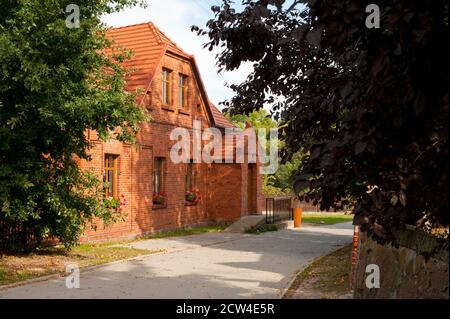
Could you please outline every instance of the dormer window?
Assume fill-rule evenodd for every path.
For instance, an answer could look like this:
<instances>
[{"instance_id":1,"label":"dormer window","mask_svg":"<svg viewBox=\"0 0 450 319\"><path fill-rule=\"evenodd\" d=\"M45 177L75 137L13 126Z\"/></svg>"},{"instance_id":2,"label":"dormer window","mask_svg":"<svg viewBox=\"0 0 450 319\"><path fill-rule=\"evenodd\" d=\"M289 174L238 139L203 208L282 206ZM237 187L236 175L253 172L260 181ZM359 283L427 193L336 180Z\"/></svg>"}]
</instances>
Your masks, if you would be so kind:
<instances>
[{"instance_id":1,"label":"dormer window","mask_svg":"<svg viewBox=\"0 0 450 319\"><path fill-rule=\"evenodd\" d=\"M178 90L178 108L184 110L188 109L187 108L187 102L188 84L188 78L186 75L180 74L179 73Z\"/></svg>"},{"instance_id":2,"label":"dormer window","mask_svg":"<svg viewBox=\"0 0 450 319\"><path fill-rule=\"evenodd\" d=\"M171 93L172 83L171 79L172 75L172 71L166 68L163 68L162 73L162 103L166 105L171 105L172 103L172 98Z\"/></svg>"}]
</instances>

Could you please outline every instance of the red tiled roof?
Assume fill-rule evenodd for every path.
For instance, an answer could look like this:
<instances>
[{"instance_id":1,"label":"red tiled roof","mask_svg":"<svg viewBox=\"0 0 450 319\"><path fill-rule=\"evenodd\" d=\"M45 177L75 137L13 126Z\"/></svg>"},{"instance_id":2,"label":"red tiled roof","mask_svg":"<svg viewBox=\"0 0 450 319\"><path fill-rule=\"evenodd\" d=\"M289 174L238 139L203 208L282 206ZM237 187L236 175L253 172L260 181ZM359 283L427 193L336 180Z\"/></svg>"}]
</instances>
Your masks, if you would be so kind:
<instances>
[{"instance_id":1,"label":"red tiled roof","mask_svg":"<svg viewBox=\"0 0 450 319\"><path fill-rule=\"evenodd\" d=\"M143 23L124 27L109 29L106 34L109 39L113 41L113 47L118 47L133 51L133 57L122 65L125 67L133 69L133 73L127 80L127 90L134 91L138 88L142 88L146 90L152 79L155 74L156 68L166 48L166 44L159 38L152 23Z\"/></svg>"},{"instance_id":2,"label":"red tiled roof","mask_svg":"<svg viewBox=\"0 0 450 319\"><path fill-rule=\"evenodd\" d=\"M178 45L174 42L161 31L156 27L152 24L154 28L159 35L162 41L166 43L168 45L167 49L172 52L182 56L189 59L193 58L193 56L187 53L177 46Z\"/></svg>"},{"instance_id":3,"label":"red tiled roof","mask_svg":"<svg viewBox=\"0 0 450 319\"><path fill-rule=\"evenodd\" d=\"M157 71L158 66L163 56L168 52L175 54L189 60L198 76L199 85L203 91L207 103L210 109L210 113L216 126L225 128L226 127L235 127L212 103L208 101L207 95L205 90L193 56L187 53L180 48L151 22L148 22L139 24L109 29L106 34L108 38L113 41L113 47L126 49L133 52L132 58L123 64L124 67L132 69L132 73L127 80L127 90L134 91L139 88L146 90L148 89ZM109 49L106 53L110 54L115 50Z\"/></svg>"},{"instance_id":4,"label":"red tiled roof","mask_svg":"<svg viewBox=\"0 0 450 319\"><path fill-rule=\"evenodd\" d=\"M234 128L236 127L229 119L225 117L221 111L211 102L209 100L209 105L212 112L213 116L214 117L216 126L223 128Z\"/></svg>"}]
</instances>

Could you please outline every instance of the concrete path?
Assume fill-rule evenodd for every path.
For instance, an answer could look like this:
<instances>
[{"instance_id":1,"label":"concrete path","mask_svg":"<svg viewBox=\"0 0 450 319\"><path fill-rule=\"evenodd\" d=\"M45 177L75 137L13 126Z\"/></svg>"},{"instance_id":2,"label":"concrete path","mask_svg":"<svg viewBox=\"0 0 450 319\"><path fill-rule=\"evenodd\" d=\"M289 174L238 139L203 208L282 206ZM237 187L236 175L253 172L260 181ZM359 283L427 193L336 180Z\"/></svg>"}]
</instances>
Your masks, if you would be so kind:
<instances>
[{"instance_id":1,"label":"concrete path","mask_svg":"<svg viewBox=\"0 0 450 319\"><path fill-rule=\"evenodd\" d=\"M231 233L213 233L163 239L156 239L136 242L131 245L138 248L157 249L166 249L166 252L145 256L132 260L103 266L94 270L81 272L80 289L68 289L65 285L65 278L61 278L29 284L13 288L0 290L0 298L185 298L280 298L297 272L316 258L351 242L353 229L351 223L343 223L330 226L305 226L300 230L287 229L258 235Z\"/></svg>"}]
</instances>

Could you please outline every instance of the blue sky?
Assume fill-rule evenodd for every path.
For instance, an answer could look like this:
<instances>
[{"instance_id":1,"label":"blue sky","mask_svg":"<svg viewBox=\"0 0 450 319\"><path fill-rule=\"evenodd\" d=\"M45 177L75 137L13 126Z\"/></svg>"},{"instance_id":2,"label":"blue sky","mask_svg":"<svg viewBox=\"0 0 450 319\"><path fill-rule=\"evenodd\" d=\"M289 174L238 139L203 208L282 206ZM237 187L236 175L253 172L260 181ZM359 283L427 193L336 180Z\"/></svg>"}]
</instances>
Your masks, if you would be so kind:
<instances>
[{"instance_id":1,"label":"blue sky","mask_svg":"<svg viewBox=\"0 0 450 319\"><path fill-rule=\"evenodd\" d=\"M139 7L127 9L122 12L108 15L103 17L101 20L109 26L117 27L149 21L153 22L167 35L183 49L190 54L194 54L202 76L209 97L219 108L223 108L218 103L232 97L234 92L226 87L224 83L241 83L251 71L252 67L250 63L242 65L240 69L232 72L225 72L221 74L217 74L217 70L215 56L217 52L211 52L206 49L203 49L202 44L208 39L198 36L189 30L192 25L205 26L205 24L213 15L209 8L213 5L218 5L221 0L147 0L148 7L145 9Z\"/></svg>"}]
</instances>

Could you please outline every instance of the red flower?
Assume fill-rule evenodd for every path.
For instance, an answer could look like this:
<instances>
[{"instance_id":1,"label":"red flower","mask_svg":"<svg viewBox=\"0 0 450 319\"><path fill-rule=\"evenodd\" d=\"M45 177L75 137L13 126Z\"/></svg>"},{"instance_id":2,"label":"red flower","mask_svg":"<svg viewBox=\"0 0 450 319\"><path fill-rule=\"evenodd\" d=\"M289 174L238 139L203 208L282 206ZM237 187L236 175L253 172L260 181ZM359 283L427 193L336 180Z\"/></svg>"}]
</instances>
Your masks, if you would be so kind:
<instances>
[{"instance_id":1,"label":"red flower","mask_svg":"<svg viewBox=\"0 0 450 319\"><path fill-rule=\"evenodd\" d=\"M167 197L166 193L162 192L154 192L153 194L153 198L152 200L153 204L164 204L166 201L166 197Z\"/></svg>"},{"instance_id":2,"label":"red flower","mask_svg":"<svg viewBox=\"0 0 450 319\"><path fill-rule=\"evenodd\" d=\"M194 190L190 190L185 193L185 201L188 203L197 203L200 199L200 194L198 190L196 189L192 189Z\"/></svg>"}]
</instances>

